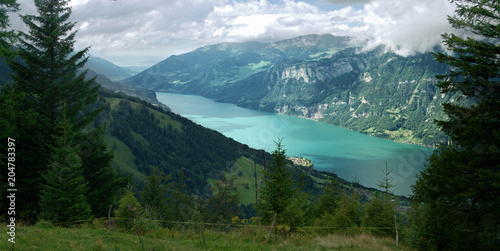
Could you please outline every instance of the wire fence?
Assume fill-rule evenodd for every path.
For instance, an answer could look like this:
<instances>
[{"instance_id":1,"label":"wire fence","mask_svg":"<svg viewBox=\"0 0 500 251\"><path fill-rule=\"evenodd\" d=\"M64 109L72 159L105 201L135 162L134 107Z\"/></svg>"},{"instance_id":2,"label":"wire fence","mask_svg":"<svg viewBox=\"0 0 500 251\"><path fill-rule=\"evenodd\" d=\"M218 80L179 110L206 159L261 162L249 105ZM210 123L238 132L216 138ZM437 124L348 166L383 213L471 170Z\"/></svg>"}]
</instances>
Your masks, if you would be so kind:
<instances>
[{"instance_id":1,"label":"wire fence","mask_svg":"<svg viewBox=\"0 0 500 251\"><path fill-rule=\"evenodd\" d=\"M204 222L182 221L153 220L153 221L161 223L189 225L216 226L244 227L264 228L269 229L273 226L270 225L263 225L259 223L240 224L230 223L220 223ZM338 226L334 227L314 226L302 226L301 229L308 229L312 230L317 229L352 229L375 230L388 230L397 229L394 227L374 227L358 226L344 227ZM97 218L67 222L55 223L51 224L58 226L62 226L81 223L90 222L97 220L110 221L114 220L116 223L116 220L121 220L136 221L136 219L123 218L115 217L100 217L102 218ZM419 234L437 237L449 239L457 239L452 237L448 236L434 234L428 233L418 232ZM103 225L106 222L102 222Z\"/></svg>"}]
</instances>

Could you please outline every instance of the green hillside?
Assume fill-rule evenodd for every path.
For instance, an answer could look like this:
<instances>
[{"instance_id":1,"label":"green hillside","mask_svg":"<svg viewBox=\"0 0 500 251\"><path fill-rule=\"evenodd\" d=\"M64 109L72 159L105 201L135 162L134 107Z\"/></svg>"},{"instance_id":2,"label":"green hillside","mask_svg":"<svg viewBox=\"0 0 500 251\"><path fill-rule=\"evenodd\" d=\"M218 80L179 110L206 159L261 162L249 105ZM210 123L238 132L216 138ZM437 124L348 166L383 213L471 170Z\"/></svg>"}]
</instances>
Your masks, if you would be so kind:
<instances>
[{"instance_id":1,"label":"green hillside","mask_svg":"<svg viewBox=\"0 0 500 251\"><path fill-rule=\"evenodd\" d=\"M115 155L113 165L124 175L133 174L133 179L137 189L141 191L144 186L144 178L150 174L153 167L157 167L166 174L173 174L174 180L182 169L188 180L188 186L191 192L197 195L206 196L209 192L208 178L215 178L217 173L230 169L238 159L243 156L254 157L257 151L226 137L219 133L203 127L165 109L148 103L139 99L105 90L101 90L99 99L95 106L105 106L104 111L94 120L94 127L106 122L109 126L108 133L105 138L109 148L114 149Z\"/></svg>"}]
</instances>

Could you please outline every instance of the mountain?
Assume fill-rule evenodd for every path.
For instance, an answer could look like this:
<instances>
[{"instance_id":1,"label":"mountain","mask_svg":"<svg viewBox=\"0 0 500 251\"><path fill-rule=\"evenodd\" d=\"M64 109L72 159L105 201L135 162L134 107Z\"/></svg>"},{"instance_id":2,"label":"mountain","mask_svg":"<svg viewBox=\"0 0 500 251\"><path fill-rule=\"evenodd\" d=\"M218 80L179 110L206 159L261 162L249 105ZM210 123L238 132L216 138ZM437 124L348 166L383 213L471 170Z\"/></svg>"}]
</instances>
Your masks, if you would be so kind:
<instances>
[{"instance_id":1,"label":"mountain","mask_svg":"<svg viewBox=\"0 0 500 251\"><path fill-rule=\"evenodd\" d=\"M124 83L145 88L151 90L195 94L253 109L269 111L321 121L371 135L397 141L431 146L438 142L447 140L444 134L439 131L433 120L444 116L440 103L458 98L440 94L435 85L435 75L446 73L449 69L447 65L437 63L429 52L406 57L398 55L381 47L366 52L349 37L338 37L330 35L309 35L271 43L224 43L206 46L182 55L172 56L135 76L125 79Z\"/></svg>"},{"instance_id":2,"label":"mountain","mask_svg":"<svg viewBox=\"0 0 500 251\"><path fill-rule=\"evenodd\" d=\"M113 81L124 79L133 75L129 70L125 69L114 64L102 58L90 56L84 68L88 68L99 74L106 76L108 78Z\"/></svg>"}]
</instances>

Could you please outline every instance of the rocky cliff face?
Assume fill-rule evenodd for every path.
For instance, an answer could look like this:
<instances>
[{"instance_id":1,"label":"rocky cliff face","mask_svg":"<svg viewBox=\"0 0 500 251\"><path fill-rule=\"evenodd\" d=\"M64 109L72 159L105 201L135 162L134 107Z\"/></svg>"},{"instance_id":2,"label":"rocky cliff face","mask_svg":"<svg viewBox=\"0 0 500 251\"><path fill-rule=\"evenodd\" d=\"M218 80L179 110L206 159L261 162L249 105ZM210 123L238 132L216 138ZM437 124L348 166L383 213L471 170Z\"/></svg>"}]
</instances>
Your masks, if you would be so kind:
<instances>
[{"instance_id":1,"label":"rocky cliff face","mask_svg":"<svg viewBox=\"0 0 500 251\"><path fill-rule=\"evenodd\" d=\"M198 94L221 101L234 103L244 107L270 111L317 120L376 136L403 142L430 145L447 139L437 129L432 120L443 117L440 104L454 98L441 95L435 85L435 75L444 73L448 70L447 66L438 64L430 54L419 54L405 58L380 48L367 52L360 52L359 48L353 47L345 37L321 36L316 35L302 37L269 44L252 43L244 44L223 44L201 48L191 53L170 58L146 71L127 80L130 83L154 90Z\"/></svg>"}]
</instances>

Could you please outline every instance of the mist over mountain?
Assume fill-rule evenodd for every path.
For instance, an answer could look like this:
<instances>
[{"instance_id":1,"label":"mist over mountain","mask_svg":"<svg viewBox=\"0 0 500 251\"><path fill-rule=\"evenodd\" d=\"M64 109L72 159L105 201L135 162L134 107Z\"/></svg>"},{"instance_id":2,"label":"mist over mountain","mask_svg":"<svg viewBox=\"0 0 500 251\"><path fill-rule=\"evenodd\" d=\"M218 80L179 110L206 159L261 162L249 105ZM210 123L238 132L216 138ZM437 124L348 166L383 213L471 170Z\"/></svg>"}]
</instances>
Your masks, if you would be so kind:
<instances>
[{"instance_id":1,"label":"mist over mountain","mask_svg":"<svg viewBox=\"0 0 500 251\"><path fill-rule=\"evenodd\" d=\"M419 53L405 57L380 46L369 51L361 50L363 45L348 37L340 37L329 35L310 35L269 43L248 42L244 43L223 43L205 46L186 54L172 56L144 71L123 81L127 84L141 87L151 90L195 94L253 109L269 111L321 121L376 136L402 142L428 145L447 140L432 121L443 116L440 104L454 98L441 94L435 86L436 81L435 76L449 71L447 66L436 62L430 53Z\"/></svg>"}]
</instances>

